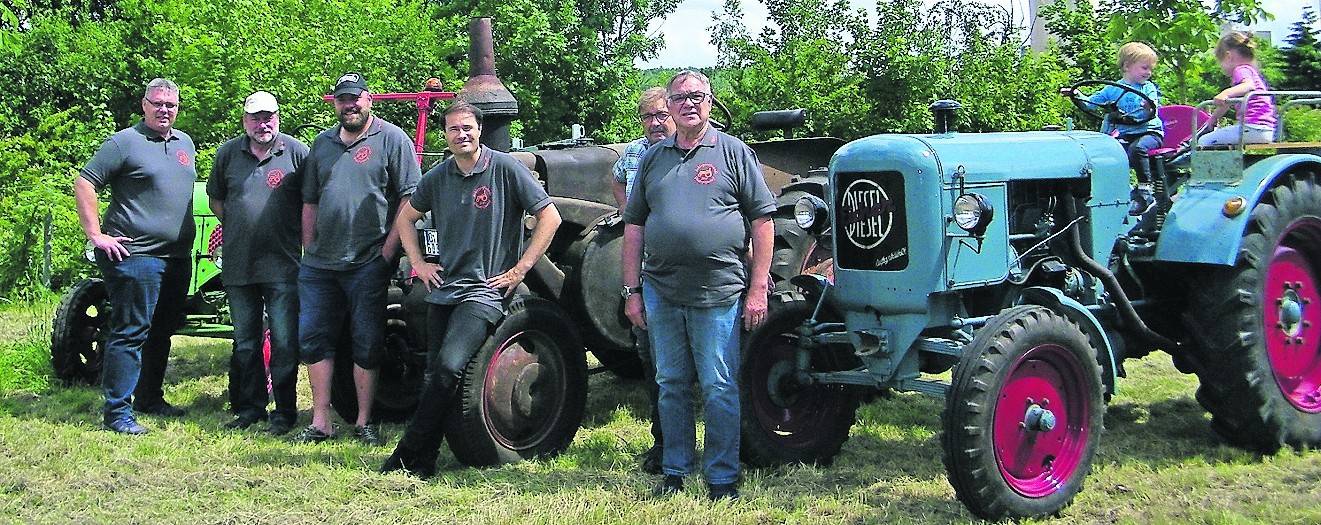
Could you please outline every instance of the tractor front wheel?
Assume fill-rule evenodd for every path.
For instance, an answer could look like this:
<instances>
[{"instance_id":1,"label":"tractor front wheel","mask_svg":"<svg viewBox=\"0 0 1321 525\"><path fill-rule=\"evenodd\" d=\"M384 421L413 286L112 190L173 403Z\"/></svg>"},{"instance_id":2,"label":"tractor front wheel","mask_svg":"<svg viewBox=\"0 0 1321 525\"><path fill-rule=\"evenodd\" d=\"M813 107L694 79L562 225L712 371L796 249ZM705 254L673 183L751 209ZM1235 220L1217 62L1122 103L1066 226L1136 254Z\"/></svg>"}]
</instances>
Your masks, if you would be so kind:
<instances>
[{"instance_id":1,"label":"tractor front wheel","mask_svg":"<svg viewBox=\"0 0 1321 525\"><path fill-rule=\"evenodd\" d=\"M1212 429L1233 445L1270 454L1285 445L1301 448L1321 446L1321 187L1311 175L1294 177L1269 191L1253 209L1233 268L1208 273L1192 297L1191 313L1186 317L1191 333L1200 335L1193 350L1200 383L1196 398L1212 415Z\"/></svg>"},{"instance_id":2,"label":"tractor front wheel","mask_svg":"<svg viewBox=\"0 0 1321 525\"><path fill-rule=\"evenodd\" d=\"M107 288L101 279L89 278L78 282L64 294L54 316L51 343L51 353L53 369L57 378L68 384L96 384L99 380L105 344L109 329L110 312Z\"/></svg>"},{"instance_id":3,"label":"tractor front wheel","mask_svg":"<svg viewBox=\"0 0 1321 525\"><path fill-rule=\"evenodd\" d=\"M740 374L741 452L743 461L751 466L762 467L793 463L829 465L839 452L855 420L859 397L844 385L804 385L795 376L795 360L800 349L797 329L810 317L813 307L808 301L796 300L772 306L773 311L764 323L750 333L742 348L743 363ZM809 364L813 371L835 371L848 369L849 357L829 348L816 347L810 350Z\"/></svg>"},{"instance_id":4,"label":"tractor front wheel","mask_svg":"<svg viewBox=\"0 0 1321 525\"><path fill-rule=\"evenodd\" d=\"M978 332L954 370L951 389L946 401L941 440L947 474L957 496L976 516L992 521L1050 515L1064 508L1082 488L1103 429L1103 388L1096 350L1080 327L1066 317L1041 306L1020 306L1003 311Z\"/></svg>"}]
</instances>

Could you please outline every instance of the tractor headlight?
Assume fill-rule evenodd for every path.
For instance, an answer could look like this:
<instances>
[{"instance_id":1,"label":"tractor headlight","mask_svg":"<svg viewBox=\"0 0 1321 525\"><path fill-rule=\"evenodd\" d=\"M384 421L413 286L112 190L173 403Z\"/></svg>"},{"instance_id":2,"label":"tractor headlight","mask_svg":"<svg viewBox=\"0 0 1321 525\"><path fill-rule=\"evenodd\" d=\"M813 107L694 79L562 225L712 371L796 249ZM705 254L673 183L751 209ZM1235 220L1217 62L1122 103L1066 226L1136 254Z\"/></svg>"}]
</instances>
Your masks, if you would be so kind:
<instances>
[{"instance_id":1,"label":"tractor headlight","mask_svg":"<svg viewBox=\"0 0 1321 525\"><path fill-rule=\"evenodd\" d=\"M953 219L957 226L966 231L975 235L982 235L993 217L993 209L984 196L976 193L968 193L957 197L953 207Z\"/></svg>"},{"instance_id":2,"label":"tractor headlight","mask_svg":"<svg viewBox=\"0 0 1321 525\"><path fill-rule=\"evenodd\" d=\"M797 225L804 230L809 230L818 223L824 214L826 207L824 201L812 195L805 195L796 202L794 208L794 218Z\"/></svg>"}]
</instances>

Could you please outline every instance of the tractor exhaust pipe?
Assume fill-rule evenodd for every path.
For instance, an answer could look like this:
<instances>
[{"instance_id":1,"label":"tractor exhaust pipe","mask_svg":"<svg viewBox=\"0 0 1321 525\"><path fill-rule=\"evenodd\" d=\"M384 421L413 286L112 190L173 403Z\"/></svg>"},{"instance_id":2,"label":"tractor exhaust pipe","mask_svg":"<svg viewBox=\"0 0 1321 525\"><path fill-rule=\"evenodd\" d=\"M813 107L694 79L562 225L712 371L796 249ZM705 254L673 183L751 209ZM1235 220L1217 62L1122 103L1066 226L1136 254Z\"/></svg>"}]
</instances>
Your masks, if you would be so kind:
<instances>
[{"instance_id":1,"label":"tractor exhaust pipe","mask_svg":"<svg viewBox=\"0 0 1321 525\"><path fill-rule=\"evenodd\" d=\"M956 118L956 114L957 110L961 109L961 104L954 100L943 99L932 103L929 108L933 115L934 123L933 134L943 134L955 132Z\"/></svg>"},{"instance_id":2,"label":"tractor exhaust pipe","mask_svg":"<svg viewBox=\"0 0 1321 525\"><path fill-rule=\"evenodd\" d=\"M470 65L469 78L457 95L458 99L472 104L482 110L484 115L481 143L493 149L506 152L511 149L510 126L518 112L517 100L496 75L494 57L492 23L489 17L472 18L469 25L470 47L468 55Z\"/></svg>"},{"instance_id":3,"label":"tractor exhaust pipe","mask_svg":"<svg viewBox=\"0 0 1321 525\"><path fill-rule=\"evenodd\" d=\"M1179 345L1168 338L1150 329L1136 312L1131 301L1122 288L1113 272L1090 257L1082 247L1078 222L1074 222L1069 227L1070 231L1068 236L1070 253L1080 262L1084 269L1101 279L1104 287L1114 302L1121 320L1131 329L1148 342L1172 354ZM1063 198L1068 221L1078 217L1078 199L1066 193Z\"/></svg>"}]
</instances>

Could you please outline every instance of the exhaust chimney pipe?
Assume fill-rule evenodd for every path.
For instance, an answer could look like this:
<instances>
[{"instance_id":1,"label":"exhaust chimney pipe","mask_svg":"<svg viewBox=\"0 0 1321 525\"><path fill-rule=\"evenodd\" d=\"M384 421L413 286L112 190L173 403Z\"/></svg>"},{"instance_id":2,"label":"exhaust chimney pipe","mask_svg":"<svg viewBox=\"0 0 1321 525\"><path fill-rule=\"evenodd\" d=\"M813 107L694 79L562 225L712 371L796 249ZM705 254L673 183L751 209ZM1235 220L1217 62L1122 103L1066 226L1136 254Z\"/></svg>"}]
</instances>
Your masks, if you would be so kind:
<instances>
[{"instance_id":1,"label":"exhaust chimney pipe","mask_svg":"<svg viewBox=\"0 0 1321 525\"><path fill-rule=\"evenodd\" d=\"M934 134L941 134L950 133L955 131L956 117L955 112L961 108L961 104L954 100L945 99L934 102L929 106L934 118Z\"/></svg>"},{"instance_id":2,"label":"exhaust chimney pipe","mask_svg":"<svg viewBox=\"0 0 1321 525\"><path fill-rule=\"evenodd\" d=\"M518 105L517 101L496 75L495 67L491 18L487 17L472 18L469 25L470 47L468 55L470 65L469 78L457 95L458 99L472 104L482 110L484 115L481 143L493 149L506 152L511 149L510 125L518 113Z\"/></svg>"}]
</instances>

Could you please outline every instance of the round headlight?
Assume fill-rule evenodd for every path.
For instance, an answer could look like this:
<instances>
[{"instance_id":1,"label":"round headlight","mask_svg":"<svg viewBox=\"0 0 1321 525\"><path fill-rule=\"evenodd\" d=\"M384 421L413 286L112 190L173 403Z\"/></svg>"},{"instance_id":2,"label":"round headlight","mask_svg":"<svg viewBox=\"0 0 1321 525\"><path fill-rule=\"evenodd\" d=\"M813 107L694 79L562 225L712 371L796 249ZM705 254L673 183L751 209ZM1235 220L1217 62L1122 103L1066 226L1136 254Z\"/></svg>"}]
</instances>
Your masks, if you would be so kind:
<instances>
[{"instance_id":1,"label":"round headlight","mask_svg":"<svg viewBox=\"0 0 1321 525\"><path fill-rule=\"evenodd\" d=\"M794 210L794 216L796 224L803 229L809 229L815 223L817 215L818 208L814 201L809 197L804 196L795 203Z\"/></svg>"},{"instance_id":2,"label":"round headlight","mask_svg":"<svg viewBox=\"0 0 1321 525\"><path fill-rule=\"evenodd\" d=\"M962 229L971 233L978 234L982 233L991 220L994 211L982 195L974 193L968 193L957 198L953 207L953 214L954 222Z\"/></svg>"}]
</instances>

